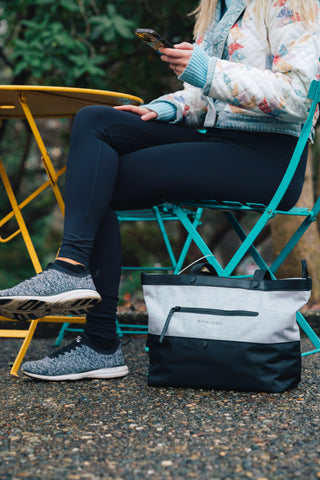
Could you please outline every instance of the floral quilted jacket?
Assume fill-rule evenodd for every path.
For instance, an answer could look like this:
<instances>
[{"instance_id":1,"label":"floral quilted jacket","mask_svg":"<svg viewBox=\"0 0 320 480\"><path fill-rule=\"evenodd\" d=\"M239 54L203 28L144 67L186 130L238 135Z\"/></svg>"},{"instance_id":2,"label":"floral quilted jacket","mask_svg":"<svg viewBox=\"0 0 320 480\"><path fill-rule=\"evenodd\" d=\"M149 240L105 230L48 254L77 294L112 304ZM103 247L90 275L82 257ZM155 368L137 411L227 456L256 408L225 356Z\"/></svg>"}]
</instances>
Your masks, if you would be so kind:
<instances>
[{"instance_id":1,"label":"floral quilted jacket","mask_svg":"<svg viewBox=\"0 0 320 480\"><path fill-rule=\"evenodd\" d=\"M215 22L209 28L204 37L197 40L190 62L180 78L185 82L183 90L159 98L150 104L156 111L158 102L170 104L174 117L169 119L173 122L183 122L187 125L199 128L203 127L233 128L245 130L275 132L298 136L309 111L311 102L307 97L310 84L313 79L320 79L320 9L319 0L315 0L318 6L318 28L311 28L295 16L287 0L271 0L267 18L258 18L255 11L256 5L260 0L233 0L227 11L221 18L221 6L218 0ZM199 80L199 73L206 65L204 81Z\"/></svg>"}]
</instances>

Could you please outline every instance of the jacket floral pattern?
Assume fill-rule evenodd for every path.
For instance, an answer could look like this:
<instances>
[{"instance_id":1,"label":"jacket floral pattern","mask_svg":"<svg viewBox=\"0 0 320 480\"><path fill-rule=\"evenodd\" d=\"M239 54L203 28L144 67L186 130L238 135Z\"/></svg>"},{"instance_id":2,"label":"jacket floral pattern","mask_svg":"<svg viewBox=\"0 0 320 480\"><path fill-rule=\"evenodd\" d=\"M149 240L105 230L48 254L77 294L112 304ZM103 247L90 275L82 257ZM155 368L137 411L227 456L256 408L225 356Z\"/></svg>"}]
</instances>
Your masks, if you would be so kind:
<instances>
[{"instance_id":1,"label":"jacket floral pattern","mask_svg":"<svg viewBox=\"0 0 320 480\"><path fill-rule=\"evenodd\" d=\"M197 127L206 126L216 126L222 128L236 128L249 130L270 131L299 135L301 127L307 116L311 103L307 96L311 81L320 78L320 14L319 1L315 0L318 18L316 28L307 24L291 9L289 0L271 0L266 17L262 14L257 15L257 5L261 0L234 0L225 14L220 20L220 2L218 2L215 22L211 25L203 38L198 39L197 43L209 57L206 83L202 89L191 85L187 70L180 76L181 81L188 77L189 83L184 83L184 90L160 97L157 101L166 101L176 107L176 117L173 122L184 122L188 125Z\"/></svg>"}]
</instances>

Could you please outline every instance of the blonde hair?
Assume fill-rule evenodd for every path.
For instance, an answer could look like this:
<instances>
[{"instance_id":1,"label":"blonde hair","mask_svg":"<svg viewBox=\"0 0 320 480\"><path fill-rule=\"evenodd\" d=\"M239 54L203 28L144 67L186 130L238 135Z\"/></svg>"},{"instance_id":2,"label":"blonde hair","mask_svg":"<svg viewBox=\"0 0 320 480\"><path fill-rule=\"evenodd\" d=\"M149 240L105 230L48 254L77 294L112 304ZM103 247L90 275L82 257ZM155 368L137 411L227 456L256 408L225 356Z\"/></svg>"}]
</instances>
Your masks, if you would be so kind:
<instances>
[{"instance_id":1,"label":"blonde hair","mask_svg":"<svg viewBox=\"0 0 320 480\"><path fill-rule=\"evenodd\" d=\"M189 15L194 15L196 19L194 29L194 37L197 38L204 34L208 28L213 18L216 8L218 0L201 0L199 6ZM296 18L301 18L308 23L312 23L316 21L316 15L318 8L315 0L288 0ZM275 2L277 0L256 0L256 13L258 17L262 13L264 17L267 17L267 13L271 3ZM248 5L251 1L253 0L248 0Z\"/></svg>"},{"instance_id":2,"label":"blonde hair","mask_svg":"<svg viewBox=\"0 0 320 480\"><path fill-rule=\"evenodd\" d=\"M195 16L194 37L196 38L204 34L212 20L215 12L218 0L201 0L197 8L189 14Z\"/></svg>"}]
</instances>

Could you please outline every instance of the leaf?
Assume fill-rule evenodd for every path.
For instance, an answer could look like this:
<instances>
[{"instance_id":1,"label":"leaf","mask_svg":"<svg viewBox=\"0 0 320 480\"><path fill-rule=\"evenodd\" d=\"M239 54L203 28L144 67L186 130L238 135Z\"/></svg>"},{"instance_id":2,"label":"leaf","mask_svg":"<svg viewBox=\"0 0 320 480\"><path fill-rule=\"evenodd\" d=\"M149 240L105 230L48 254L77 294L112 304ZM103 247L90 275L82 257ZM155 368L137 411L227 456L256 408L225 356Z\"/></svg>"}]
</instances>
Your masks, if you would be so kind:
<instances>
[{"instance_id":1,"label":"leaf","mask_svg":"<svg viewBox=\"0 0 320 480\"><path fill-rule=\"evenodd\" d=\"M107 7L107 12L110 17L112 17L116 16L117 12L116 14L116 9L114 5L112 4L108 4Z\"/></svg>"},{"instance_id":2,"label":"leaf","mask_svg":"<svg viewBox=\"0 0 320 480\"><path fill-rule=\"evenodd\" d=\"M96 16L89 19L89 23L93 25L96 24L103 26L107 28L110 26L111 26L112 23L110 19L107 15L99 15L101 16Z\"/></svg>"},{"instance_id":3,"label":"leaf","mask_svg":"<svg viewBox=\"0 0 320 480\"><path fill-rule=\"evenodd\" d=\"M43 71L48 71L53 66L50 58L46 58L43 62Z\"/></svg>"},{"instance_id":4,"label":"leaf","mask_svg":"<svg viewBox=\"0 0 320 480\"><path fill-rule=\"evenodd\" d=\"M65 47L69 49L75 48L75 47L77 43L74 39L64 32L62 32L55 36L55 39L58 44Z\"/></svg>"},{"instance_id":5,"label":"leaf","mask_svg":"<svg viewBox=\"0 0 320 480\"><path fill-rule=\"evenodd\" d=\"M75 65L83 65L87 59L87 57L83 55L70 55L69 58Z\"/></svg>"},{"instance_id":6,"label":"leaf","mask_svg":"<svg viewBox=\"0 0 320 480\"><path fill-rule=\"evenodd\" d=\"M74 12L78 11L79 10L79 6L78 5L74 0L60 0L60 3L62 7L69 11Z\"/></svg>"},{"instance_id":7,"label":"leaf","mask_svg":"<svg viewBox=\"0 0 320 480\"><path fill-rule=\"evenodd\" d=\"M105 75L105 70L102 69L94 65L89 65L91 64L87 65L87 72L92 75L104 77Z\"/></svg>"},{"instance_id":8,"label":"leaf","mask_svg":"<svg viewBox=\"0 0 320 480\"><path fill-rule=\"evenodd\" d=\"M93 63L98 64L102 63L106 61L106 59L105 55L95 55L90 58L90 59Z\"/></svg>"},{"instance_id":9,"label":"leaf","mask_svg":"<svg viewBox=\"0 0 320 480\"><path fill-rule=\"evenodd\" d=\"M39 69L41 67L42 63L42 57L41 59L38 57L31 57L30 60L30 64L31 68L35 69Z\"/></svg>"},{"instance_id":10,"label":"leaf","mask_svg":"<svg viewBox=\"0 0 320 480\"><path fill-rule=\"evenodd\" d=\"M103 37L104 41L108 43L114 41L116 36L116 33L113 27L109 29L105 31L104 30Z\"/></svg>"},{"instance_id":11,"label":"leaf","mask_svg":"<svg viewBox=\"0 0 320 480\"><path fill-rule=\"evenodd\" d=\"M34 77L37 78L42 78L43 74L43 69L41 68L33 68L32 72Z\"/></svg>"},{"instance_id":12,"label":"leaf","mask_svg":"<svg viewBox=\"0 0 320 480\"><path fill-rule=\"evenodd\" d=\"M17 75L18 75L23 71L27 69L29 69L30 66L29 63L24 60L23 60L19 62L16 62L14 69L14 74Z\"/></svg>"},{"instance_id":13,"label":"leaf","mask_svg":"<svg viewBox=\"0 0 320 480\"><path fill-rule=\"evenodd\" d=\"M35 21L29 20L23 20L19 23L24 26L30 28L38 30L41 29L42 25Z\"/></svg>"},{"instance_id":14,"label":"leaf","mask_svg":"<svg viewBox=\"0 0 320 480\"><path fill-rule=\"evenodd\" d=\"M125 19L125 18L118 15L114 18L114 24L117 31L122 37L127 38L133 38L134 34L133 29L133 22L130 21Z\"/></svg>"},{"instance_id":15,"label":"leaf","mask_svg":"<svg viewBox=\"0 0 320 480\"><path fill-rule=\"evenodd\" d=\"M73 71L73 75L76 77L74 78L78 78L80 77L85 73L85 69L82 67L77 67L79 68L74 68Z\"/></svg>"},{"instance_id":16,"label":"leaf","mask_svg":"<svg viewBox=\"0 0 320 480\"><path fill-rule=\"evenodd\" d=\"M104 15L90 19L89 23L94 26L94 27L91 32L90 37L92 40L96 40L99 36L102 36L106 41L105 36L106 32L109 32L109 34L112 38L111 39L115 38L114 37L114 30L113 25L110 19L110 18L105 15Z\"/></svg>"},{"instance_id":17,"label":"leaf","mask_svg":"<svg viewBox=\"0 0 320 480\"><path fill-rule=\"evenodd\" d=\"M52 0L36 0L35 3L37 5L49 5L54 3L54 1Z\"/></svg>"}]
</instances>

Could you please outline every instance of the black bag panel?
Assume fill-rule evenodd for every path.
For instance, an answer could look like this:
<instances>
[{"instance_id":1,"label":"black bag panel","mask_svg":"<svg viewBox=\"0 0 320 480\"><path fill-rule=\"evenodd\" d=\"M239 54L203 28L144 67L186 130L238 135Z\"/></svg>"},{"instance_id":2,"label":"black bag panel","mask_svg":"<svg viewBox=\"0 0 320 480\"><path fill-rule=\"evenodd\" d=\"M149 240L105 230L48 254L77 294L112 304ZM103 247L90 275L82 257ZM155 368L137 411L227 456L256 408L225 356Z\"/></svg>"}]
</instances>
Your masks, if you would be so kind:
<instances>
[{"instance_id":1,"label":"black bag panel","mask_svg":"<svg viewBox=\"0 0 320 480\"><path fill-rule=\"evenodd\" d=\"M301 363L300 342L291 342L272 344L261 344L188 338L182 338L165 336L163 342L159 343L159 336L148 334L149 358L150 362L148 380L148 386L166 386L258 392L281 392L297 386L301 378Z\"/></svg>"}]
</instances>

